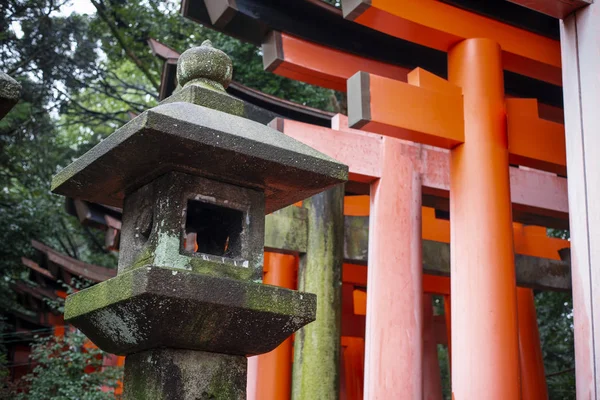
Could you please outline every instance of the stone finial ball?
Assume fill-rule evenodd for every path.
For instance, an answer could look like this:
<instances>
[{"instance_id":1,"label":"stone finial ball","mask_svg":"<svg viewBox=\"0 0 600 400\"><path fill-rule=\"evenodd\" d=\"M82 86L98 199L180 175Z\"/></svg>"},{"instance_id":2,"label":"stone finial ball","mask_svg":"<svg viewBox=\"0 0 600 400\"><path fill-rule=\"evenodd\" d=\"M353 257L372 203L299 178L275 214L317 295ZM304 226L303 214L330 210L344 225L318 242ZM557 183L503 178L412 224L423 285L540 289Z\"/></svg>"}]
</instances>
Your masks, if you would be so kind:
<instances>
[{"instance_id":1,"label":"stone finial ball","mask_svg":"<svg viewBox=\"0 0 600 400\"><path fill-rule=\"evenodd\" d=\"M201 46L194 47L187 50L180 56L177 65L177 77L179 85L183 88L186 84L198 81L212 81L218 83L225 88L231 83L233 66L231 59L223 51L213 48L212 44L209 40L205 40Z\"/></svg>"}]
</instances>

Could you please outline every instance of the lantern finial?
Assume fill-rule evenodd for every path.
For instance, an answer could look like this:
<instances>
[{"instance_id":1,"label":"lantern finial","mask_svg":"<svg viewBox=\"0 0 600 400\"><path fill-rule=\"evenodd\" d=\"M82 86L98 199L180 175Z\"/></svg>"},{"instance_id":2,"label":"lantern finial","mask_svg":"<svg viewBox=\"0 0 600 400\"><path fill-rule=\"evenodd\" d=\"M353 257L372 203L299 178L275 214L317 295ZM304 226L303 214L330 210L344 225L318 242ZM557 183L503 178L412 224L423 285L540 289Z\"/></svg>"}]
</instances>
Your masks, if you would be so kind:
<instances>
[{"instance_id":1,"label":"lantern finial","mask_svg":"<svg viewBox=\"0 0 600 400\"><path fill-rule=\"evenodd\" d=\"M232 77L232 63L230 58L222 51L213 47L210 40L206 40L200 45L187 50L179 58L177 66L177 78L180 86L185 87L189 85L200 85L215 90L224 91L231 81Z\"/></svg>"}]
</instances>

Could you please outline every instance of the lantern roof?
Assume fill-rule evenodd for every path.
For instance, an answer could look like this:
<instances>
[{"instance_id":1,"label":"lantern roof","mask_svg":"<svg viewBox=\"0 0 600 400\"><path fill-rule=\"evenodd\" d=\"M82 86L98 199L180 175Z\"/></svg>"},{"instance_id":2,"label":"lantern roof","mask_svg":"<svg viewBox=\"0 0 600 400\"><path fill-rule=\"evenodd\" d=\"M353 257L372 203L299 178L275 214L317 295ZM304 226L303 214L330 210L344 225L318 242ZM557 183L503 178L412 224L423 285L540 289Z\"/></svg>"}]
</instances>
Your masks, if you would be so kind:
<instances>
[{"instance_id":1,"label":"lantern roof","mask_svg":"<svg viewBox=\"0 0 600 400\"><path fill-rule=\"evenodd\" d=\"M121 208L125 196L161 175L171 171L179 171L265 192L266 212L271 212L304 199L347 180L348 172L347 166L278 131L242 117L243 104L223 91L231 79L231 61L219 50L213 48L209 41L201 46L187 51L180 57L178 69L183 87L163 103L140 114L57 174L52 180L52 191L62 195Z\"/></svg>"}]
</instances>

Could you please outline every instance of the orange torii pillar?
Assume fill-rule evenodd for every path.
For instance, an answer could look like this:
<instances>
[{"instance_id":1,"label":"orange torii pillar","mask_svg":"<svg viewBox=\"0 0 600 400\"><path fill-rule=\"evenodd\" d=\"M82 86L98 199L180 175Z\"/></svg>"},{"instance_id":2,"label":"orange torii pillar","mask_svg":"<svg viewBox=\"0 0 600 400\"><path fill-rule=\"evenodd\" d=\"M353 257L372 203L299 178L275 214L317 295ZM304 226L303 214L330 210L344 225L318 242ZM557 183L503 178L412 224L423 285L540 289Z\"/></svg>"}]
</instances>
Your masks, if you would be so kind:
<instances>
[{"instance_id":1,"label":"orange torii pillar","mask_svg":"<svg viewBox=\"0 0 600 400\"><path fill-rule=\"evenodd\" d=\"M448 65L449 81L462 88L464 100L464 142L451 150L450 172L452 334L452 388L454 400L489 399L520 399L515 270L507 138L504 99L504 90L501 49L497 43L488 39L466 39L449 50Z\"/></svg>"},{"instance_id":2,"label":"orange torii pillar","mask_svg":"<svg viewBox=\"0 0 600 400\"><path fill-rule=\"evenodd\" d=\"M405 150L403 142L393 138L382 137L381 177L371 185L371 200L369 230L368 281L366 326L364 398L371 400L403 399L412 400L422 400L422 294L421 185L420 174Z\"/></svg>"},{"instance_id":3,"label":"orange torii pillar","mask_svg":"<svg viewBox=\"0 0 600 400\"><path fill-rule=\"evenodd\" d=\"M425 293L423 296L423 400L442 400L442 395L441 376L437 351L437 344L433 309L432 294Z\"/></svg>"},{"instance_id":4,"label":"orange torii pillar","mask_svg":"<svg viewBox=\"0 0 600 400\"><path fill-rule=\"evenodd\" d=\"M518 316L520 355L521 381L521 388L522 400L543 400L548 399L548 395L540 340L534 298L532 289L518 287L517 292Z\"/></svg>"},{"instance_id":5,"label":"orange torii pillar","mask_svg":"<svg viewBox=\"0 0 600 400\"><path fill-rule=\"evenodd\" d=\"M285 400L290 398L291 388L292 354L293 342L292 335L273 351L257 356L248 358L247 400ZM292 255L264 252L264 262L263 283L295 290L297 275L297 258Z\"/></svg>"}]
</instances>

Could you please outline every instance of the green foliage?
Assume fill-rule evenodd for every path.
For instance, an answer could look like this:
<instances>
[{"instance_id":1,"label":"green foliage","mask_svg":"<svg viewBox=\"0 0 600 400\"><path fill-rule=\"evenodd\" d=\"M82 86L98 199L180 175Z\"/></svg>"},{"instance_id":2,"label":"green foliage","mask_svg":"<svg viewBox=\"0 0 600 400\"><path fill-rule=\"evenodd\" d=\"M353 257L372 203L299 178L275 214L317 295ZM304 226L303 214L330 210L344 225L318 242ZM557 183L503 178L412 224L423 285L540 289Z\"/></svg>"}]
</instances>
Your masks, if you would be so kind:
<instances>
[{"instance_id":1,"label":"green foliage","mask_svg":"<svg viewBox=\"0 0 600 400\"><path fill-rule=\"evenodd\" d=\"M575 399L575 378L574 369L575 365L572 299L570 293L550 292L541 292L536 294L535 298L539 329L549 394L550 399Z\"/></svg>"},{"instance_id":2,"label":"green foliage","mask_svg":"<svg viewBox=\"0 0 600 400\"><path fill-rule=\"evenodd\" d=\"M83 348L87 338L79 332L73 332L64 337L57 337L37 338L32 348L31 360L35 366L32 372L24 377L20 389L25 391L15 396L16 400L68 400L73 399L92 400L115 399L114 390L117 386L117 382L122 378L122 368L111 366L103 366L103 357L105 353L96 348ZM108 391L102 392L103 385Z\"/></svg>"},{"instance_id":3,"label":"green foliage","mask_svg":"<svg viewBox=\"0 0 600 400\"><path fill-rule=\"evenodd\" d=\"M447 346L441 345L437 345L438 353L438 359L440 367L440 373L442 384L442 393L443 399L449 400L452 398L450 372L450 361Z\"/></svg>"},{"instance_id":4,"label":"green foliage","mask_svg":"<svg viewBox=\"0 0 600 400\"><path fill-rule=\"evenodd\" d=\"M0 123L0 273L4 279L0 279L0 305L3 309L16 307L10 295L9 283L24 276L20 261L21 256L31 257L35 254L29 242L35 238L73 257L83 259L99 250L90 236L73 217L68 216L64 210L64 199L49 192L49 181L59 166L64 166L84 150L97 142L100 136L79 144L68 135L78 128L78 121L72 121L73 109L78 107L69 101L84 90L80 82L93 82L98 70L96 43L90 30L90 17L75 14L66 17L55 15L59 6L48 0L10 0L0 5L0 69L9 73L23 85L21 101ZM107 265L115 265L115 257L105 253L100 263Z\"/></svg>"}]
</instances>

